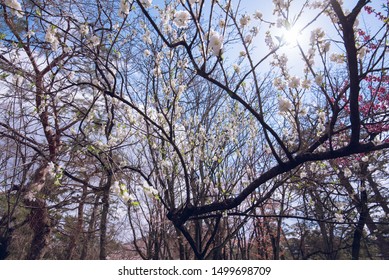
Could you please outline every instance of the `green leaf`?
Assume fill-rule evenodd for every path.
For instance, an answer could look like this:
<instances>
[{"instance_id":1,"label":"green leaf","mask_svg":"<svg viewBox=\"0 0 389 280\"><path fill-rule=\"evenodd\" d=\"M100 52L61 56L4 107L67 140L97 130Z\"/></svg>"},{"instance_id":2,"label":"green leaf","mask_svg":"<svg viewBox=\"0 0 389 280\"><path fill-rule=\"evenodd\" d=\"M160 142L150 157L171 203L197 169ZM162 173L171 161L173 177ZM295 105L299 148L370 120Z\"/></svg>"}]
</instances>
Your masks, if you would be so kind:
<instances>
[{"instance_id":1,"label":"green leaf","mask_svg":"<svg viewBox=\"0 0 389 280\"><path fill-rule=\"evenodd\" d=\"M93 153L94 152L96 151L95 147L92 145L88 145L87 148L88 151Z\"/></svg>"},{"instance_id":2,"label":"green leaf","mask_svg":"<svg viewBox=\"0 0 389 280\"><path fill-rule=\"evenodd\" d=\"M57 187L61 185L61 183L59 179L56 179L54 182L54 186L56 186Z\"/></svg>"},{"instance_id":3,"label":"green leaf","mask_svg":"<svg viewBox=\"0 0 389 280\"><path fill-rule=\"evenodd\" d=\"M133 201L132 203L131 201L131 206L137 207L141 205L140 204L138 201Z\"/></svg>"},{"instance_id":4,"label":"green leaf","mask_svg":"<svg viewBox=\"0 0 389 280\"><path fill-rule=\"evenodd\" d=\"M6 73L4 73L0 75L0 79L3 80L4 80L10 75Z\"/></svg>"}]
</instances>

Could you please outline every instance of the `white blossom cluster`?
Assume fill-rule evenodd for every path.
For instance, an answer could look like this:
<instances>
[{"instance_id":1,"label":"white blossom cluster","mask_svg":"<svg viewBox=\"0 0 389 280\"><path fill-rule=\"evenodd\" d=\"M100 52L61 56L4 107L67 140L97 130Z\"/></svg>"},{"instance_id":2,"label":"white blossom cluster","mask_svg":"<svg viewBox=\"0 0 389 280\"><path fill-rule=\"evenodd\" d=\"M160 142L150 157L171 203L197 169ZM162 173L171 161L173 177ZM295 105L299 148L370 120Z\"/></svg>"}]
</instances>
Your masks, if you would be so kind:
<instances>
[{"instance_id":1,"label":"white blossom cluster","mask_svg":"<svg viewBox=\"0 0 389 280\"><path fill-rule=\"evenodd\" d=\"M325 127L326 119L326 115L323 111L319 111L318 116L317 132L317 136L319 136L326 131L326 125Z\"/></svg>"},{"instance_id":2,"label":"white blossom cluster","mask_svg":"<svg viewBox=\"0 0 389 280\"><path fill-rule=\"evenodd\" d=\"M164 32L169 34L172 33L173 30L171 22L174 18L176 11L171 5L168 5L164 8L166 9L161 9L159 10L161 21L160 25L161 25L162 28L161 28Z\"/></svg>"},{"instance_id":3,"label":"white blossom cluster","mask_svg":"<svg viewBox=\"0 0 389 280\"><path fill-rule=\"evenodd\" d=\"M130 4L131 4L129 0L121 0L120 2L120 6L118 14L120 17L124 18L129 14L130 10Z\"/></svg>"},{"instance_id":4,"label":"white blossom cluster","mask_svg":"<svg viewBox=\"0 0 389 280\"><path fill-rule=\"evenodd\" d=\"M56 28L53 26L49 26L49 27L46 32L45 37L46 42L50 43L51 45L52 50L55 51L58 49L59 41L56 35Z\"/></svg>"},{"instance_id":5,"label":"white blossom cluster","mask_svg":"<svg viewBox=\"0 0 389 280\"><path fill-rule=\"evenodd\" d=\"M136 201L136 199L133 194L129 194L125 184L120 183L117 181L115 181L112 186L112 191L117 195L125 202L127 203L129 201Z\"/></svg>"},{"instance_id":6,"label":"white blossom cluster","mask_svg":"<svg viewBox=\"0 0 389 280\"><path fill-rule=\"evenodd\" d=\"M233 64L232 66L234 70L234 72L237 72L235 73L240 74L240 68L238 64Z\"/></svg>"},{"instance_id":7,"label":"white blossom cluster","mask_svg":"<svg viewBox=\"0 0 389 280\"><path fill-rule=\"evenodd\" d=\"M270 31L266 31L265 36L265 43L272 52L276 47L276 46L271 35Z\"/></svg>"},{"instance_id":8,"label":"white blossom cluster","mask_svg":"<svg viewBox=\"0 0 389 280\"><path fill-rule=\"evenodd\" d=\"M298 88L300 85L300 78L296 76L292 76L294 77L290 77L289 80L288 87L291 88Z\"/></svg>"},{"instance_id":9,"label":"white blossom cluster","mask_svg":"<svg viewBox=\"0 0 389 280\"><path fill-rule=\"evenodd\" d=\"M289 1L285 0L273 0L274 9L272 14L283 15L284 11L288 9L289 7Z\"/></svg>"},{"instance_id":10,"label":"white blossom cluster","mask_svg":"<svg viewBox=\"0 0 389 280\"><path fill-rule=\"evenodd\" d=\"M11 8L11 12L14 16L15 15L20 18L24 15L24 11L23 13L21 5L18 1L19 0L5 0L4 3L7 7Z\"/></svg>"},{"instance_id":11,"label":"white blossom cluster","mask_svg":"<svg viewBox=\"0 0 389 280\"><path fill-rule=\"evenodd\" d=\"M321 29L323 28L316 28L311 32L310 41L311 45L316 45L314 44L320 43L322 42L325 36L325 32Z\"/></svg>"},{"instance_id":12,"label":"white blossom cluster","mask_svg":"<svg viewBox=\"0 0 389 280\"><path fill-rule=\"evenodd\" d=\"M212 30L211 30L209 34L209 47L214 55L216 56L220 55L220 53L223 47L223 36L217 32Z\"/></svg>"},{"instance_id":13,"label":"white blossom cluster","mask_svg":"<svg viewBox=\"0 0 389 280\"><path fill-rule=\"evenodd\" d=\"M239 23L240 23L240 28L243 28L249 24L251 19L249 15L247 14L243 15L242 14L242 18L241 16Z\"/></svg>"},{"instance_id":14,"label":"white blossom cluster","mask_svg":"<svg viewBox=\"0 0 389 280\"><path fill-rule=\"evenodd\" d=\"M335 63L340 64L344 63L345 61L346 63L346 59L344 55L342 54L332 53L330 56L330 60Z\"/></svg>"},{"instance_id":15,"label":"white blossom cluster","mask_svg":"<svg viewBox=\"0 0 389 280\"><path fill-rule=\"evenodd\" d=\"M151 186L150 186L145 180L142 186L143 190L144 190L146 195L151 198L158 198L158 194L159 195L157 190Z\"/></svg>"},{"instance_id":16,"label":"white blossom cluster","mask_svg":"<svg viewBox=\"0 0 389 280\"><path fill-rule=\"evenodd\" d=\"M252 43L253 37L251 34L247 34L244 38L244 43L248 44L248 45Z\"/></svg>"},{"instance_id":17,"label":"white blossom cluster","mask_svg":"<svg viewBox=\"0 0 389 280\"><path fill-rule=\"evenodd\" d=\"M146 44L150 45L152 44L151 33L150 31L146 29L144 35L142 37L143 42Z\"/></svg>"},{"instance_id":18,"label":"white blossom cluster","mask_svg":"<svg viewBox=\"0 0 389 280\"><path fill-rule=\"evenodd\" d=\"M284 113L289 112L292 108L292 104L290 100L285 97L281 96L278 99L278 105L279 111L280 113Z\"/></svg>"},{"instance_id":19,"label":"white blossom cluster","mask_svg":"<svg viewBox=\"0 0 389 280\"><path fill-rule=\"evenodd\" d=\"M347 167L346 166L343 170L343 173L346 178L350 178L352 175L352 171Z\"/></svg>"},{"instance_id":20,"label":"white blossom cluster","mask_svg":"<svg viewBox=\"0 0 389 280\"><path fill-rule=\"evenodd\" d=\"M152 3L152 0L140 0L140 2L143 6L143 7L147 8L151 7Z\"/></svg>"},{"instance_id":21,"label":"white blossom cluster","mask_svg":"<svg viewBox=\"0 0 389 280\"><path fill-rule=\"evenodd\" d=\"M263 16L263 14L258 10L256 10L254 14L255 15L253 15L255 20L261 20Z\"/></svg>"},{"instance_id":22,"label":"white blossom cluster","mask_svg":"<svg viewBox=\"0 0 389 280\"><path fill-rule=\"evenodd\" d=\"M324 79L323 75L319 74L315 76L315 82L318 86L322 86L323 84Z\"/></svg>"},{"instance_id":23,"label":"white blossom cluster","mask_svg":"<svg viewBox=\"0 0 389 280\"><path fill-rule=\"evenodd\" d=\"M98 46L100 43L100 38L96 35L94 35L89 38L89 42L91 46Z\"/></svg>"},{"instance_id":24,"label":"white blossom cluster","mask_svg":"<svg viewBox=\"0 0 389 280\"><path fill-rule=\"evenodd\" d=\"M173 21L175 25L179 28L186 28L188 27L188 23L190 19L190 15L188 11L176 11L174 14L174 19Z\"/></svg>"},{"instance_id":25,"label":"white blossom cluster","mask_svg":"<svg viewBox=\"0 0 389 280\"><path fill-rule=\"evenodd\" d=\"M84 36L88 35L89 31L89 27L87 23L83 23L85 24L81 24L79 28L79 30L80 34Z\"/></svg>"},{"instance_id":26,"label":"white blossom cluster","mask_svg":"<svg viewBox=\"0 0 389 280\"><path fill-rule=\"evenodd\" d=\"M310 72L310 67L312 67L314 63L314 59L317 48L318 48L321 54L322 55L327 53L330 51L331 43L330 41L325 39L325 33L321 28L317 28L311 31L310 40L310 48L308 51L306 55L308 61L304 61L306 62L306 66L304 70L305 74Z\"/></svg>"},{"instance_id":27,"label":"white blossom cluster","mask_svg":"<svg viewBox=\"0 0 389 280\"><path fill-rule=\"evenodd\" d=\"M271 65L278 67L281 71L283 73L285 73L284 76L288 76L285 74L288 73L287 62L288 62L288 58L286 54L284 53L280 55L276 54L273 55L274 59L271 63Z\"/></svg>"}]
</instances>

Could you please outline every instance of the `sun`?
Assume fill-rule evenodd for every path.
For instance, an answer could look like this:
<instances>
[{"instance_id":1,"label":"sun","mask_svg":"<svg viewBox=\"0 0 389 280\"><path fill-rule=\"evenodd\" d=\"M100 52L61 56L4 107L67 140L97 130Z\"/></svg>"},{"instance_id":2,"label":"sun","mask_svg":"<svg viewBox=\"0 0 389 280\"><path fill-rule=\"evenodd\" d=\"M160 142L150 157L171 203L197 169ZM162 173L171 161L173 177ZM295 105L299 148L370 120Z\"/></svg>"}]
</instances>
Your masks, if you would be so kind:
<instances>
[{"instance_id":1,"label":"sun","mask_svg":"<svg viewBox=\"0 0 389 280\"><path fill-rule=\"evenodd\" d=\"M283 33L282 36L284 42L288 45L296 45L301 37L301 30L296 26L291 26L290 28L286 28Z\"/></svg>"}]
</instances>

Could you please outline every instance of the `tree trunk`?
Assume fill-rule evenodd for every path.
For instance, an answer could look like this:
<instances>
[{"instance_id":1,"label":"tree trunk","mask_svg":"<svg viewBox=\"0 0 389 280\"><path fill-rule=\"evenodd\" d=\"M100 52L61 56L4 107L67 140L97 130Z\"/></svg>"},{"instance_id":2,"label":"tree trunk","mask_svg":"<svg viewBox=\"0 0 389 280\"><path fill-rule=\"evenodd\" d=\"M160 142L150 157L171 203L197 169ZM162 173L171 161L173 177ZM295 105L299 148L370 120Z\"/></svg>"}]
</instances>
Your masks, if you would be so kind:
<instances>
[{"instance_id":1,"label":"tree trunk","mask_svg":"<svg viewBox=\"0 0 389 280\"><path fill-rule=\"evenodd\" d=\"M95 199L93 208L89 222L88 230L83 240L83 245L80 258L82 260L84 260L88 258L89 244L91 240L93 237L94 227L95 229L96 217L97 211L99 207L98 208L99 205L100 195L97 195Z\"/></svg>"},{"instance_id":2,"label":"tree trunk","mask_svg":"<svg viewBox=\"0 0 389 280\"><path fill-rule=\"evenodd\" d=\"M84 208L85 200L87 196L87 187L83 185L83 189L82 194L78 208L78 214L76 227L73 230L69 244L66 259L70 260L74 258L74 252L78 242L81 231L82 232L83 228L84 212Z\"/></svg>"},{"instance_id":3,"label":"tree trunk","mask_svg":"<svg viewBox=\"0 0 389 280\"><path fill-rule=\"evenodd\" d=\"M27 254L26 258L30 260L42 259L46 253L48 244L49 244L51 231L51 221L48 209L44 198L40 198L39 195L44 191L47 197L50 193L50 188L53 181L51 177L49 164L46 164L37 169L29 186L27 192L28 197L24 201L25 205L31 209L29 217L29 225L33 232L33 236L29 250Z\"/></svg>"},{"instance_id":4,"label":"tree trunk","mask_svg":"<svg viewBox=\"0 0 389 280\"><path fill-rule=\"evenodd\" d=\"M360 256L360 245L363 233L363 229L365 225L367 216L368 215L367 200L367 194L366 190L362 191L361 192L361 198L360 213L358 221L357 226L354 232L352 247L352 259L354 260L358 260Z\"/></svg>"},{"instance_id":5,"label":"tree trunk","mask_svg":"<svg viewBox=\"0 0 389 280\"><path fill-rule=\"evenodd\" d=\"M107 220L109 208L109 187L106 187L104 191L102 201L103 206L102 211L100 225L100 248L99 259L104 261L107 257L106 247L107 245ZM109 178L107 185L110 186L111 181Z\"/></svg>"},{"instance_id":6,"label":"tree trunk","mask_svg":"<svg viewBox=\"0 0 389 280\"><path fill-rule=\"evenodd\" d=\"M7 258L9 254L8 248L12 238L12 232L11 234L12 229L8 229L8 228L4 230L4 234L1 234L0 237L0 260L3 260Z\"/></svg>"},{"instance_id":7,"label":"tree trunk","mask_svg":"<svg viewBox=\"0 0 389 280\"><path fill-rule=\"evenodd\" d=\"M35 260L42 259L47 251L47 247L49 243L51 230L51 224L49 214L44 200L40 199L36 199L35 201L30 201L29 205L32 209L30 215L30 226L33 231L33 237L30 248L27 255L27 259L31 260Z\"/></svg>"}]
</instances>

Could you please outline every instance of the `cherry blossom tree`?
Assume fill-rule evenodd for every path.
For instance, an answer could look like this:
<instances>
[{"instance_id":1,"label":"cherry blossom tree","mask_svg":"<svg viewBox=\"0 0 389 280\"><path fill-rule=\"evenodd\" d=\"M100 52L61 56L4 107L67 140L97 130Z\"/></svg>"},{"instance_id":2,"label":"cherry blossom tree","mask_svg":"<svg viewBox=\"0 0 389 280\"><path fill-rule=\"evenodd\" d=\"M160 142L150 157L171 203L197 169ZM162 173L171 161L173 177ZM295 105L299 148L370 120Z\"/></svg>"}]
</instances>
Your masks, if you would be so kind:
<instances>
[{"instance_id":1,"label":"cherry blossom tree","mask_svg":"<svg viewBox=\"0 0 389 280\"><path fill-rule=\"evenodd\" d=\"M340 2L334 1L328 3L312 2L305 2L298 8L299 12L292 14L293 3L289 1L274 1L274 13L277 17L276 23L269 22L270 28L264 35L269 51L258 58L254 56L255 38L259 36L261 27L268 22L260 12L250 16L233 6L233 1L212 1L210 5L204 2L179 1L167 4L163 9L162 16L155 16L151 8L142 5L141 1L136 1L158 36L163 41L165 48L184 51L189 59L189 68L198 76L222 89L235 104L254 118L256 127L265 139L256 141L264 149L269 150L271 156L269 168L257 176L240 190L235 187L233 196L216 199L204 205L194 205L189 189L186 193L186 200L178 207L170 209L168 217L181 231L185 233L185 223L192 218L230 210L243 204L251 194L271 181L290 172L307 162L315 162L340 158L355 154L364 154L387 148L385 120L381 118L381 112L368 110L374 120L363 117L361 100L365 95L365 79L371 73L385 75L386 30L385 25L380 25L372 38L361 40L357 19L369 1L358 1L348 13ZM302 76L293 75L288 66L288 57L283 53L287 44L282 38L272 35L275 26L289 30L301 20L302 11L309 8L313 10L313 17L300 31L306 33L310 30L310 41L307 47L297 41L296 46L305 65ZM265 80L259 69L268 59L279 77L274 79L274 86L267 95L264 86ZM333 38L327 36L325 30L313 27L316 20L325 14L338 35ZM183 10L187 11L191 16L184 25L190 28L169 24L169 19L174 22L176 12L180 15ZM282 184L275 183L271 189L255 201L256 206L264 203ZM233 63L234 55L227 46L243 49L237 56L237 63ZM278 104L278 112L269 113L269 104ZM377 121L379 127L378 134L368 128ZM258 24L249 25L251 18L256 19ZM341 50L341 54L331 51L335 47ZM372 51L370 45L374 41L375 46ZM334 72L338 72L337 77L329 74Z\"/></svg>"}]
</instances>

